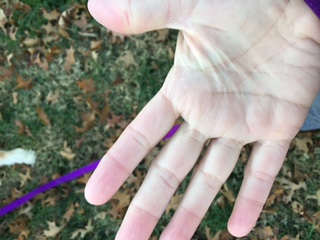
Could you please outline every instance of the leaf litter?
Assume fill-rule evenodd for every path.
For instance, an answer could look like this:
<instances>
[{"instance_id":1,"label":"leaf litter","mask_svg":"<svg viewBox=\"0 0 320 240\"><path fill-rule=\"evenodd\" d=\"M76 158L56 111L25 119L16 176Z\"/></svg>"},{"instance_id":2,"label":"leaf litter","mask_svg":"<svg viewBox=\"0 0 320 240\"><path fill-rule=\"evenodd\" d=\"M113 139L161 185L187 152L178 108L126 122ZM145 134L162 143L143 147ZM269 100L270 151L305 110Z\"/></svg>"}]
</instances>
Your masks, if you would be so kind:
<instances>
[{"instance_id":1,"label":"leaf litter","mask_svg":"<svg viewBox=\"0 0 320 240\"><path fill-rule=\"evenodd\" d=\"M156 63L161 57L149 61L153 72L161 72L163 62L170 62L174 57L174 39L168 30L159 30L155 33L138 37L125 36L97 26L83 4L72 4L66 9L41 9L39 18L44 20L35 32L32 28L20 29L19 20L35 9L19 1L11 4L1 3L0 14L0 28L3 37L17 44L18 48L4 51L1 57L0 78L0 114L0 124L7 121L8 117L3 103L12 104L18 108L23 106L31 112L27 114L17 113L10 124L10 134L15 134L26 143L30 141L39 141L41 135L46 136L41 142L46 143L37 148L42 160L47 159L42 170L46 169L57 161L57 168L47 176L38 176L40 167L38 163L33 166L15 164L12 169L17 179L0 199L3 205L11 202L39 184L47 183L50 178L54 179L66 172L59 172L65 166L76 167L95 160L111 147L128 123L137 114L138 102L133 103L131 96L143 94L130 85L133 77L149 55L142 55L138 46L145 46L147 41L154 42L155 54L160 49L167 58ZM132 199L142 183L148 167L164 143L160 143L146 158L107 205L97 209L85 205L83 201L83 186L88 181L90 174L84 176L73 183L72 187L66 186L44 193L8 217L0 225L0 235L13 239L106 239L106 234L114 234ZM320 185L319 178L320 134L300 134L294 141L290 149L285 166L277 178L256 228L248 235L248 239L306 239L311 229L314 238L320 235ZM225 225L217 229L207 220L213 208L225 212L228 206L233 206L241 178L236 181L236 174L242 171L250 153L243 148L239 163L234 172L234 179L230 179L223 187L219 194L217 204L213 204L206 218L195 234L193 239L236 239L228 233ZM164 218L159 224L162 230L167 222L166 218L170 217L177 208L185 190L183 186L173 197L166 209ZM61 132L59 126L71 122L68 133ZM46 211L45 221L35 220L41 211ZM94 233L97 228L108 230L99 237ZM8 103L3 97L7 93L13 98ZM129 110L118 111L120 105L126 105ZM0 139L0 147L5 147L7 140ZM98 141L102 147L99 151L94 149ZM77 119L73 120L71 116L75 110ZM286 232L285 226L291 225L290 232ZM108 228L115 221L114 230ZM101 85L101 81L108 82L110 85ZM137 85L142 88L146 83L142 82ZM68 88L73 89L73 93L66 92ZM44 155L48 151L52 151L52 155ZM280 224L268 224L269 220ZM151 239L158 239L159 235L154 235ZM18 12L21 16L16 16L13 12ZM113 56L106 61L105 56ZM75 226L72 221L80 221ZM110 96L124 97L114 99ZM39 76L48 76L44 80ZM71 196L73 203L68 202ZM282 209L287 209L284 215ZM101 65L99 69L95 63Z\"/></svg>"}]
</instances>

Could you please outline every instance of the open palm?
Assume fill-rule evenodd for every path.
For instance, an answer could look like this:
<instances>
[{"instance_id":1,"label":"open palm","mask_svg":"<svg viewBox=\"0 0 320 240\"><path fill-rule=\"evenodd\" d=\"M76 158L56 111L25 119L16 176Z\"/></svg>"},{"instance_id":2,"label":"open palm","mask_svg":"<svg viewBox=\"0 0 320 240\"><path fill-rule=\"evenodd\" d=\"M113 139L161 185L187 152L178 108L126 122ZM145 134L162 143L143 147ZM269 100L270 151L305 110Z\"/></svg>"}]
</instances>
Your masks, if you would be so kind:
<instances>
[{"instance_id":1,"label":"open palm","mask_svg":"<svg viewBox=\"0 0 320 240\"><path fill-rule=\"evenodd\" d=\"M116 143L107 153L89 181L85 192L87 200L93 204L102 204L109 200L148 152L164 137L179 116L183 118L184 122L178 132L166 145L153 162L143 184L131 204L116 239L148 239L174 193L181 182L196 164L191 182L172 220L162 234L162 239L190 239L220 188L232 171L237 161L241 148L248 143L254 143L252 152L246 168L244 178L228 227L230 232L236 236L245 236L255 224L271 189L274 179L282 165L290 143L304 122L310 107L320 88L320 22L302 1L259 1L255 0L239 1L234 0L224 1L212 0L162 1L133 0L129 1L91 0L88 7L96 19L107 27L118 32L133 34L166 27L180 30L178 38L174 64L167 77L163 86L157 94L126 129ZM206 144L206 153L196 166L198 158Z\"/></svg>"}]
</instances>

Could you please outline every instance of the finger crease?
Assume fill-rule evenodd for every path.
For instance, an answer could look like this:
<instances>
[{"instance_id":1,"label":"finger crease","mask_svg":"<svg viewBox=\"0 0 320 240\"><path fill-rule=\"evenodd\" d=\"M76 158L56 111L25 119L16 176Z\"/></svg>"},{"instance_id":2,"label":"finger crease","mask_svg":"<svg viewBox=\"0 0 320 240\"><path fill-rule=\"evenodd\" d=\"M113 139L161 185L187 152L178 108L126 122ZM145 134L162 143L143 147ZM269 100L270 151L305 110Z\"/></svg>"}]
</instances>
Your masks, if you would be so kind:
<instances>
[{"instance_id":1,"label":"finger crease","mask_svg":"<svg viewBox=\"0 0 320 240\"><path fill-rule=\"evenodd\" d=\"M144 148L149 151L152 149L150 142L147 139L143 134L134 128L130 125L129 125L126 130L128 131L126 133L132 137L134 141L135 141Z\"/></svg>"},{"instance_id":2,"label":"finger crease","mask_svg":"<svg viewBox=\"0 0 320 240\"><path fill-rule=\"evenodd\" d=\"M110 160L120 169L127 174L130 175L130 171L121 163L109 152L108 151L107 158Z\"/></svg>"},{"instance_id":3,"label":"finger crease","mask_svg":"<svg viewBox=\"0 0 320 240\"><path fill-rule=\"evenodd\" d=\"M263 208L263 207L265 203L263 202L258 201L244 196L239 195L238 198L240 197L242 198L247 202L251 204L260 207L258 208Z\"/></svg>"},{"instance_id":4,"label":"finger crease","mask_svg":"<svg viewBox=\"0 0 320 240\"><path fill-rule=\"evenodd\" d=\"M275 176L273 176L269 174L257 171L251 170L253 169L248 168L246 171L248 175L250 175L260 180L268 182L272 184L273 184L274 180L275 180Z\"/></svg>"},{"instance_id":5,"label":"finger crease","mask_svg":"<svg viewBox=\"0 0 320 240\"><path fill-rule=\"evenodd\" d=\"M160 166L156 163L154 163L153 166L154 167L159 171L158 175L169 188L173 190L177 190L176 189L180 184L181 182L176 175Z\"/></svg>"},{"instance_id":6,"label":"finger crease","mask_svg":"<svg viewBox=\"0 0 320 240\"><path fill-rule=\"evenodd\" d=\"M223 185L224 181L223 181L216 176L212 174L205 172L201 169L199 169L199 171L202 175L206 184L212 189L218 191L221 187Z\"/></svg>"}]
</instances>

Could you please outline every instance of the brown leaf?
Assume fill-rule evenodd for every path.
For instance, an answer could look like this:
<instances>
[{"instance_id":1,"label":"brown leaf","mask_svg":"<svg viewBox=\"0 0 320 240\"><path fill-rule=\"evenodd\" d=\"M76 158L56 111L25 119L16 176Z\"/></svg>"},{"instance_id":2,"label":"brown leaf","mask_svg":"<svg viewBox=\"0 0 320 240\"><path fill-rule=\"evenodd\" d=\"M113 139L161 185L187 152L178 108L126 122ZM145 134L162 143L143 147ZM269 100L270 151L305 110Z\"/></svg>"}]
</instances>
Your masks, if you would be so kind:
<instances>
[{"instance_id":1,"label":"brown leaf","mask_svg":"<svg viewBox=\"0 0 320 240\"><path fill-rule=\"evenodd\" d=\"M87 103L93 112L99 115L100 113L99 107L99 103L93 101L93 100L89 95L86 99Z\"/></svg>"},{"instance_id":2,"label":"brown leaf","mask_svg":"<svg viewBox=\"0 0 320 240\"><path fill-rule=\"evenodd\" d=\"M13 103L16 105L18 102L18 93L17 92L13 92L12 95L13 99Z\"/></svg>"},{"instance_id":3,"label":"brown leaf","mask_svg":"<svg viewBox=\"0 0 320 240\"><path fill-rule=\"evenodd\" d=\"M228 188L227 184L226 182L223 186L223 189L222 187L221 192L226 198L229 202L231 204L233 204L235 201L235 197L233 191Z\"/></svg>"},{"instance_id":4,"label":"brown leaf","mask_svg":"<svg viewBox=\"0 0 320 240\"><path fill-rule=\"evenodd\" d=\"M293 143L296 147L298 150L302 150L303 152L308 153L309 151L308 144L313 144L313 143L312 139L304 136L305 137L300 138L296 137L295 139L294 137Z\"/></svg>"},{"instance_id":5,"label":"brown leaf","mask_svg":"<svg viewBox=\"0 0 320 240\"><path fill-rule=\"evenodd\" d=\"M87 15L86 17L86 12L82 12L81 16L79 20L74 21L74 24L80 28L81 30L85 30L88 26Z\"/></svg>"},{"instance_id":6,"label":"brown leaf","mask_svg":"<svg viewBox=\"0 0 320 240\"><path fill-rule=\"evenodd\" d=\"M128 178L126 182L128 185L129 186L133 184L133 189L138 190L141 185L143 181L145 176L145 172L144 172L140 170L136 170L135 173L136 174L131 174L129 178Z\"/></svg>"},{"instance_id":7,"label":"brown leaf","mask_svg":"<svg viewBox=\"0 0 320 240\"><path fill-rule=\"evenodd\" d=\"M66 55L65 63L64 67L66 71L67 72L69 73L71 69L75 62L75 57L74 55L75 51L72 45L70 48L66 50L67 56Z\"/></svg>"},{"instance_id":8,"label":"brown leaf","mask_svg":"<svg viewBox=\"0 0 320 240\"><path fill-rule=\"evenodd\" d=\"M22 41L22 45L23 44L28 47L34 46L39 44L40 42L41 41L37 38L26 38L26 39Z\"/></svg>"},{"instance_id":9,"label":"brown leaf","mask_svg":"<svg viewBox=\"0 0 320 240\"><path fill-rule=\"evenodd\" d=\"M42 108L39 107L38 106L36 110L40 119L45 126L51 126L50 120L47 115Z\"/></svg>"},{"instance_id":10,"label":"brown leaf","mask_svg":"<svg viewBox=\"0 0 320 240\"><path fill-rule=\"evenodd\" d=\"M23 187L27 181L32 179L30 175L30 168L27 168L26 172L25 174L19 173L19 177L21 178L20 185L20 187Z\"/></svg>"},{"instance_id":11,"label":"brown leaf","mask_svg":"<svg viewBox=\"0 0 320 240\"><path fill-rule=\"evenodd\" d=\"M95 122L95 113L91 112L84 114L82 116L83 121L82 126L81 128L76 127L76 129L75 127L76 132L81 133L83 133L87 132L94 126Z\"/></svg>"},{"instance_id":12,"label":"brown leaf","mask_svg":"<svg viewBox=\"0 0 320 240\"><path fill-rule=\"evenodd\" d=\"M9 228L10 232L11 233L16 235L21 233L19 232L26 230L27 228L27 226L26 219L22 218L18 218L14 220L12 224L9 224Z\"/></svg>"},{"instance_id":13,"label":"brown leaf","mask_svg":"<svg viewBox=\"0 0 320 240\"><path fill-rule=\"evenodd\" d=\"M14 90L20 89L24 89L29 90L32 88L32 79L26 80L28 81L24 81L24 80L21 75L18 75L17 78L17 83L18 83L16 87L15 86Z\"/></svg>"},{"instance_id":14,"label":"brown leaf","mask_svg":"<svg viewBox=\"0 0 320 240\"><path fill-rule=\"evenodd\" d=\"M52 33L58 32L57 31L57 27L52 25L51 22L49 22L45 25L42 25L41 28L45 30L46 34L49 35Z\"/></svg>"},{"instance_id":15,"label":"brown leaf","mask_svg":"<svg viewBox=\"0 0 320 240\"><path fill-rule=\"evenodd\" d=\"M14 72L14 68L12 65L10 68L6 68L0 67L0 81L6 80L11 78Z\"/></svg>"},{"instance_id":16,"label":"brown leaf","mask_svg":"<svg viewBox=\"0 0 320 240\"><path fill-rule=\"evenodd\" d=\"M27 125L26 127L21 121L17 120L15 120L15 125L19 128L19 132L17 133L21 134L25 134L30 137L34 137L33 136L30 131Z\"/></svg>"},{"instance_id":17,"label":"brown leaf","mask_svg":"<svg viewBox=\"0 0 320 240\"><path fill-rule=\"evenodd\" d=\"M118 211L122 211L126 209L129 206L131 197L129 196L131 195L126 192L121 192L119 191L111 198L112 200L117 202L116 209Z\"/></svg>"},{"instance_id":18,"label":"brown leaf","mask_svg":"<svg viewBox=\"0 0 320 240\"><path fill-rule=\"evenodd\" d=\"M71 205L68 209L66 213L64 214L62 218L65 219L68 223L72 217L73 216L75 211L74 204L71 204Z\"/></svg>"},{"instance_id":19,"label":"brown leaf","mask_svg":"<svg viewBox=\"0 0 320 240\"><path fill-rule=\"evenodd\" d=\"M87 80L77 81L77 83L78 87L82 89L85 93L91 93L89 92L93 93L97 91L96 90L95 83L93 79L89 79Z\"/></svg>"},{"instance_id":20,"label":"brown leaf","mask_svg":"<svg viewBox=\"0 0 320 240\"><path fill-rule=\"evenodd\" d=\"M118 58L119 63L120 62L123 62L125 68L130 68L128 67L133 66L138 67L138 65L134 58L133 54L130 50L126 52L125 55L122 56Z\"/></svg>"},{"instance_id":21,"label":"brown leaf","mask_svg":"<svg viewBox=\"0 0 320 240\"><path fill-rule=\"evenodd\" d=\"M90 178L91 174L92 173L89 173L84 175L80 178L76 180L78 181L76 182L86 185Z\"/></svg>"},{"instance_id":22,"label":"brown leaf","mask_svg":"<svg viewBox=\"0 0 320 240\"><path fill-rule=\"evenodd\" d=\"M71 238L72 239L73 239L77 238L79 234L81 239L85 237L87 233L91 232L95 229L94 228L92 225L92 221L90 218L87 224L84 229L79 229L73 232Z\"/></svg>"},{"instance_id":23,"label":"brown leaf","mask_svg":"<svg viewBox=\"0 0 320 240\"><path fill-rule=\"evenodd\" d=\"M0 29L1 27L4 31L5 33L5 31L4 27L7 22L7 18L2 8L0 8Z\"/></svg>"},{"instance_id":24,"label":"brown leaf","mask_svg":"<svg viewBox=\"0 0 320 240\"><path fill-rule=\"evenodd\" d=\"M59 96L59 91L57 91L53 93L54 92L50 91L46 98L46 101L49 103L54 104L58 102Z\"/></svg>"},{"instance_id":25,"label":"brown leaf","mask_svg":"<svg viewBox=\"0 0 320 240\"><path fill-rule=\"evenodd\" d=\"M32 62L35 64L36 64L42 69L46 71L50 70L49 69L49 64L47 60L40 51L39 53L37 53L34 61Z\"/></svg>"},{"instance_id":26,"label":"brown leaf","mask_svg":"<svg viewBox=\"0 0 320 240\"><path fill-rule=\"evenodd\" d=\"M171 198L171 199L170 203L167 205L166 210L165 209L166 214L170 213L171 210L174 210L174 212L177 208L183 196L183 194L177 194L175 195Z\"/></svg>"},{"instance_id":27,"label":"brown leaf","mask_svg":"<svg viewBox=\"0 0 320 240\"><path fill-rule=\"evenodd\" d=\"M119 125L123 118L123 116L118 116L113 113L111 113L111 120L109 117L108 122L107 128L115 128L117 124L118 125Z\"/></svg>"},{"instance_id":28,"label":"brown leaf","mask_svg":"<svg viewBox=\"0 0 320 240\"><path fill-rule=\"evenodd\" d=\"M59 11L55 10L54 10L50 12L49 13L46 9L42 9L43 15L43 17L49 21L56 20L58 20L59 16L60 18L61 13Z\"/></svg>"},{"instance_id":29,"label":"brown leaf","mask_svg":"<svg viewBox=\"0 0 320 240\"><path fill-rule=\"evenodd\" d=\"M112 39L111 40L112 44L119 43L120 43L124 42L125 36L125 35L114 32L111 32Z\"/></svg>"},{"instance_id":30,"label":"brown leaf","mask_svg":"<svg viewBox=\"0 0 320 240\"><path fill-rule=\"evenodd\" d=\"M156 40L156 41L161 42L163 42L167 40L169 36L169 29L159 29L161 30L157 30L158 36Z\"/></svg>"},{"instance_id":31,"label":"brown leaf","mask_svg":"<svg viewBox=\"0 0 320 240\"><path fill-rule=\"evenodd\" d=\"M67 142L64 142L64 145L63 150L60 151L60 155L65 158L71 161L71 160L75 160L74 159L76 155L76 154L73 153L71 148L69 146L68 148Z\"/></svg>"},{"instance_id":32,"label":"brown leaf","mask_svg":"<svg viewBox=\"0 0 320 240\"><path fill-rule=\"evenodd\" d=\"M44 230L44 236L46 237L50 237L55 238L66 226L66 224L64 224L59 227L57 226L55 222L51 222L49 221L47 222L49 230Z\"/></svg>"},{"instance_id":33,"label":"brown leaf","mask_svg":"<svg viewBox=\"0 0 320 240\"><path fill-rule=\"evenodd\" d=\"M42 201L42 206L47 206L45 207L51 206L55 206L57 203L57 198L52 196L47 197L45 200Z\"/></svg>"},{"instance_id":34,"label":"brown leaf","mask_svg":"<svg viewBox=\"0 0 320 240\"><path fill-rule=\"evenodd\" d=\"M259 239L266 239L270 238L274 236L274 233L271 227L269 226L268 226L264 228L257 228L256 231L255 231L258 236Z\"/></svg>"},{"instance_id":35,"label":"brown leaf","mask_svg":"<svg viewBox=\"0 0 320 240\"><path fill-rule=\"evenodd\" d=\"M284 189L287 191L287 194L285 194L285 203L288 203L292 201L292 198L295 192L296 191L300 189L308 190L305 182L300 182L297 184L288 180L284 178L277 178L276 180L282 187Z\"/></svg>"}]
</instances>

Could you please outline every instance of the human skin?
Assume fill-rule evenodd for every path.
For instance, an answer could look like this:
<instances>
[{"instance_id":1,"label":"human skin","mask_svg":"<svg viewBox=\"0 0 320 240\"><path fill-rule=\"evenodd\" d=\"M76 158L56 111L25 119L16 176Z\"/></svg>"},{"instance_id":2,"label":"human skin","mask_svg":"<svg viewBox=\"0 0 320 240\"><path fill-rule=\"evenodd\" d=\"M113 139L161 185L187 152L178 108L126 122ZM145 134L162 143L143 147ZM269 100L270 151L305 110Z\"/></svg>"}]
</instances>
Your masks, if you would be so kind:
<instances>
[{"instance_id":1,"label":"human skin","mask_svg":"<svg viewBox=\"0 0 320 240\"><path fill-rule=\"evenodd\" d=\"M164 0L90 0L88 6L91 13L96 20L111 30L125 34L136 34L163 28L171 28L180 30L177 42L174 63L161 89L125 130L112 148L108 151L91 177L85 189L85 197L91 204L100 205L108 201L116 192L143 158L166 134L174 124L177 117L182 117L184 122L177 133L164 147L152 163L141 187L131 203L117 235L116 239L148 239L174 193L183 179L194 168L192 179L172 219L161 235L161 239L190 239L222 185L233 170L243 146L249 143L253 144L252 152L247 163L241 188L228 223L228 230L236 237L246 236L254 226L265 203L275 178L283 163L290 143L298 132L306 117L309 109L320 88L320 21L306 4L301 0L186 0L182 1ZM197 162L203 148L207 141L211 141L204 156Z\"/></svg>"}]
</instances>

